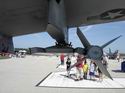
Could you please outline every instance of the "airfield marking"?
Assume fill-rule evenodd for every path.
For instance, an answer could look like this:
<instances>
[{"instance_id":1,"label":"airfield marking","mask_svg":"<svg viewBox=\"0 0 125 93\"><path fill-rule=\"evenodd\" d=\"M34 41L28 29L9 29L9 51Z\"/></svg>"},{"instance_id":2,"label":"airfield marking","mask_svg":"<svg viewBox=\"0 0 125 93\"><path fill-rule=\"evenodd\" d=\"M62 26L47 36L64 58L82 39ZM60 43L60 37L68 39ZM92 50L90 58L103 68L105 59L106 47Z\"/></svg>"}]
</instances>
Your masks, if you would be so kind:
<instances>
[{"instance_id":1,"label":"airfield marking","mask_svg":"<svg viewBox=\"0 0 125 93\"><path fill-rule=\"evenodd\" d=\"M49 73L42 81L37 84L38 87L44 87L59 88L90 88L97 89L95 88L110 89L114 88L119 89L117 88L124 89L125 87L125 78L112 78L114 79L113 81L107 78L104 78L102 82L94 81L87 80L75 81L71 78L66 77L67 73L66 71L64 72L57 72ZM71 72L72 74L74 73L72 72Z\"/></svg>"},{"instance_id":2,"label":"airfield marking","mask_svg":"<svg viewBox=\"0 0 125 93\"><path fill-rule=\"evenodd\" d=\"M36 86L39 86L48 76L52 74L52 72L50 72L46 77L39 82Z\"/></svg>"}]
</instances>

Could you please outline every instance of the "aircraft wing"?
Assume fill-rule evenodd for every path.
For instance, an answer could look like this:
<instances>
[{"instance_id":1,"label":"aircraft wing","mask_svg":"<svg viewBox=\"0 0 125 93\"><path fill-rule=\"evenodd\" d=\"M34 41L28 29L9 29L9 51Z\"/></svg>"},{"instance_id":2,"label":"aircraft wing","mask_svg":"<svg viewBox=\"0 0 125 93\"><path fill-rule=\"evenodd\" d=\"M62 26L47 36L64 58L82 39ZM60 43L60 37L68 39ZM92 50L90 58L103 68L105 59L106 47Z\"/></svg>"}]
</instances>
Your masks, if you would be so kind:
<instances>
[{"instance_id":1,"label":"aircraft wing","mask_svg":"<svg viewBox=\"0 0 125 93\"><path fill-rule=\"evenodd\" d=\"M0 33L4 35L10 36L14 36L28 34L34 33L41 32L46 30L46 27L48 23L48 0L0 0Z\"/></svg>"},{"instance_id":2,"label":"aircraft wing","mask_svg":"<svg viewBox=\"0 0 125 93\"><path fill-rule=\"evenodd\" d=\"M118 21L125 20L125 0L65 0L66 7L67 21L67 25L70 27L78 26L83 25L88 25L104 23L115 21Z\"/></svg>"},{"instance_id":3,"label":"aircraft wing","mask_svg":"<svg viewBox=\"0 0 125 93\"><path fill-rule=\"evenodd\" d=\"M49 12L48 0L0 0L0 33L9 36L14 36L27 34L45 31L47 27L48 22L48 18ZM108 22L124 20L125 18L125 0L64 0L65 11L66 17L66 26L71 27L79 26L84 25L88 25L104 23ZM58 4L61 0L56 0Z\"/></svg>"}]
</instances>

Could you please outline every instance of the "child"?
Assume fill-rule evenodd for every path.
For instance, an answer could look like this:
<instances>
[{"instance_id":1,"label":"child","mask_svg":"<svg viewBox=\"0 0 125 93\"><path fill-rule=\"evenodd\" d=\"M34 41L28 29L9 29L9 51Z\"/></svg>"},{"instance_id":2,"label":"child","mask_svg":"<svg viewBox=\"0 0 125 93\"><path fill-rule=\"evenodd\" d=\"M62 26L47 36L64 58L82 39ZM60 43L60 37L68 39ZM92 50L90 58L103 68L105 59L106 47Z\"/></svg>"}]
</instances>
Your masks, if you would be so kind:
<instances>
[{"instance_id":1,"label":"child","mask_svg":"<svg viewBox=\"0 0 125 93\"><path fill-rule=\"evenodd\" d=\"M83 66L84 79L87 79L88 67L88 63L87 65L86 59Z\"/></svg>"},{"instance_id":2,"label":"child","mask_svg":"<svg viewBox=\"0 0 125 93\"><path fill-rule=\"evenodd\" d=\"M100 82L103 81L103 76L101 70L99 68L98 66L98 68L99 80Z\"/></svg>"},{"instance_id":3,"label":"child","mask_svg":"<svg viewBox=\"0 0 125 93\"><path fill-rule=\"evenodd\" d=\"M95 73L94 75L95 71L95 66L93 61L91 61L90 66L89 72L90 78L90 80L94 80L95 78L94 79Z\"/></svg>"},{"instance_id":4,"label":"child","mask_svg":"<svg viewBox=\"0 0 125 93\"><path fill-rule=\"evenodd\" d=\"M71 61L69 57L68 57L66 62L67 68L67 72L68 78L70 76L70 72L69 68L71 67Z\"/></svg>"}]
</instances>

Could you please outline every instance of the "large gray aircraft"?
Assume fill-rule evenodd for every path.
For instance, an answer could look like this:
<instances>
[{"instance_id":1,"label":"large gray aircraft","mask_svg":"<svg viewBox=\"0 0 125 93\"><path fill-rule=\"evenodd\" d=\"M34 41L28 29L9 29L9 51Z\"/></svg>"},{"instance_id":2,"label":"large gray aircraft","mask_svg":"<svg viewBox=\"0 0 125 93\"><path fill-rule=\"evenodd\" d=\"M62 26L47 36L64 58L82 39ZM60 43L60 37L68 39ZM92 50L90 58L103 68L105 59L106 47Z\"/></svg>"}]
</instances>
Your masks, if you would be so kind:
<instances>
[{"instance_id":1,"label":"large gray aircraft","mask_svg":"<svg viewBox=\"0 0 125 93\"><path fill-rule=\"evenodd\" d=\"M117 50L114 52L113 53L109 47L109 52L107 54L108 58L111 59L117 59L118 54L120 57L120 54L118 50Z\"/></svg>"},{"instance_id":2,"label":"large gray aircraft","mask_svg":"<svg viewBox=\"0 0 125 93\"><path fill-rule=\"evenodd\" d=\"M68 52L66 53L77 52L85 55L89 58L96 60L96 63L99 67L102 72L110 78L112 79L112 78L106 69L105 69L100 61L102 57L103 53L103 48L105 47L120 37L120 36L117 37L101 46L93 45L92 46L78 27L77 30L77 34L82 43L84 47L85 48L76 48L74 49L71 44L68 40L68 29L72 27L86 26L88 25L104 23L116 21L120 21L125 19L125 0L0 0L0 51L3 52L12 52L13 50L13 46L12 37L15 36L23 35L28 34L40 32L48 32L51 37L56 40L56 44L54 46L43 49L40 49L41 52Z\"/></svg>"}]
</instances>

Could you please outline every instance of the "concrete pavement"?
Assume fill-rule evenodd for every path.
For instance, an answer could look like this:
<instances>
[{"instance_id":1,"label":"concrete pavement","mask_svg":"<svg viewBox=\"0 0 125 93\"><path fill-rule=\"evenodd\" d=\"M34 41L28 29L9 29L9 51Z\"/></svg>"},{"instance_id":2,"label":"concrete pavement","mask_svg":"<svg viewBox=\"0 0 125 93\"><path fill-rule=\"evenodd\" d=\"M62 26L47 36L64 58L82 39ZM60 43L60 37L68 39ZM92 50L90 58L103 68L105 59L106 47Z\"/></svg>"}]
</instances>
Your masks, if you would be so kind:
<instances>
[{"instance_id":1,"label":"concrete pavement","mask_svg":"<svg viewBox=\"0 0 125 93\"><path fill-rule=\"evenodd\" d=\"M56 67L59 62L59 58L55 57L39 56L40 57L34 56L28 56L25 58L15 58L0 60L0 93L56 93L70 93L68 92L77 93L91 93L89 92L96 93L106 93L104 92L111 93L124 93L125 89L97 89L92 88L88 89L84 88L80 89L74 88L54 88L40 87L36 87L36 83L37 85L48 73L56 71ZM121 77L125 78L125 73L117 72L113 72L111 71L112 69L115 70L119 69L120 65L120 63L114 63L113 64L114 60L109 66L111 74L114 77Z\"/></svg>"}]
</instances>

